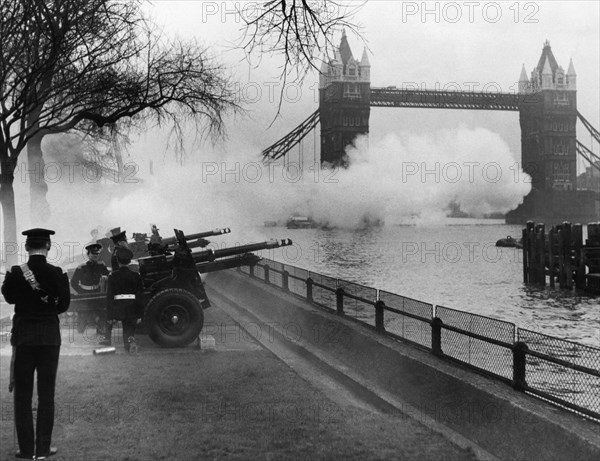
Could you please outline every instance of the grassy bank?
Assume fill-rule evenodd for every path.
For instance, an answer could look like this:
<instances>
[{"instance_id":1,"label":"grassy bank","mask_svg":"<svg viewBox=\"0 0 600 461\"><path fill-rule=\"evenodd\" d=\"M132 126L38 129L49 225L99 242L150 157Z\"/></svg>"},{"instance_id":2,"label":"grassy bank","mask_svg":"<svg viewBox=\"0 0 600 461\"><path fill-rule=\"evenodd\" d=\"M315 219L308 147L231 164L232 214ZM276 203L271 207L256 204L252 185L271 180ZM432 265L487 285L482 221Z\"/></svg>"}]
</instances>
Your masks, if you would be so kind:
<instances>
[{"instance_id":1,"label":"grassy bank","mask_svg":"<svg viewBox=\"0 0 600 461\"><path fill-rule=\"evenodd\" d=\"M138 356L122 355L97 356L87 355L61 356L57 386L57 410L53 444L60 448L56 460L89 460L298 459L428 459L433 460L472 459L471 453L460 450L435 433L402 415L387 415L336 405L298 376L269 352L255 347L249 350L218 350L214 352L189 351L184 353L145 350ZM7 393L9 356L4 355L0 357L2 421L0 435L1 459L13 459L13 428L12 395Z\"/></svg>"}]
</instances>

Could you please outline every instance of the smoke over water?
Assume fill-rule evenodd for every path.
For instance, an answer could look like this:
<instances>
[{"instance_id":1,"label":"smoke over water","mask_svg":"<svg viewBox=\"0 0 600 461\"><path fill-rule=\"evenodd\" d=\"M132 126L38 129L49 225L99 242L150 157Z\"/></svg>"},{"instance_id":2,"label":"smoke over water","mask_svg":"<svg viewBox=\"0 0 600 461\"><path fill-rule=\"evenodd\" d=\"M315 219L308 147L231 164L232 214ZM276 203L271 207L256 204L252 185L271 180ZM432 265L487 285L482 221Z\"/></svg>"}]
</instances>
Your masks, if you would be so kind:
<instances>
[{"instance_id":1,"label":"smoke over water","mask_svg":"<svg viewBox=\"0 0 600 461\"><path fill-rule=\"evenodd\" d=\"M521 170L509 148L499 135L485 129L461 129L440 131L433 136L418 136L405 133L389 134L367 147L367 138L359 138L347 152L350 162L349 169L320 170L313 164L304 163L302 172L296 163L286 164L281 160L265 166L257 153L248 151L235 154L193 152L184 166L178 165L167 156L156 155L152 175L148 164L153 152L136 153L135 145L130 156L123 160L132 167L124 179L97 178L82 166L81 145L58 138L45 144L46 162L64 166L67 162L78 163L69 173L65 170L60 179L49 183L48 197L53 217L45 226L56 229L58 240L84 244L90 241L91 228L99 228L100 238L114 226L126 230L130 239L133 232L150 233L150 224L157 224L163 236L170 236L174 227L190 233L230 226L237 240L249 241L262 238L258 229L250 230L266 221L276 221L282 224L294 213L310 217L319 222L350 229L364 226L365 221L392 224L411 222L430 224L443 221L451 201L458 203L463 212L479 215L496 211L505 212L516 207L530 189L529 179ZM16 183L17 199L18 229L42 225L29 218L28 182L24 180Z\"/></svg>"}]
</instances>

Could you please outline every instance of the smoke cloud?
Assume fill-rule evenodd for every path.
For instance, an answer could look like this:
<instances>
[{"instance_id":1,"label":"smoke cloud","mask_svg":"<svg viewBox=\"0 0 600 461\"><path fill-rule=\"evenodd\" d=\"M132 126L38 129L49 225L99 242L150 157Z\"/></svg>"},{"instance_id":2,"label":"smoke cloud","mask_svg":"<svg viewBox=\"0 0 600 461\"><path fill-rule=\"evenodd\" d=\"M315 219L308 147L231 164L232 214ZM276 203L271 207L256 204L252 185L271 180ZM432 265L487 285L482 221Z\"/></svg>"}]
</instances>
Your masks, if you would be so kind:
<instances>
[{"instance_id":1,"label":"smoke cloud","mask_svg":"<svg viewBox=\"0 0 600 461\"><path fill-rule=\"evenodd\" d=\"M87 169L81 153L84 147L71 139L56 137L44 145L47 163L63 165L62 178L49 184L48 198L52 208L52 220L47 226L56 229L58 240L88 243L92 228L99 228L100 237L115 226L128 231L128 238L135 232L150 233L150 224L157 224L163 236L171 236L173 227L192 233L222 227L232 227L231 239L243 243L262 238L259 227L266 221L276 221L282 224L294 213L311 217L321 223L351 229L370 223L384 222L391 225L408 221L423 224L443 222L451 201L459 203L462 211L478 215L496 211L505 212L516 207L530 189L529 178L524 175L507 145L500 136L486 129L463 128L439 131L432 137L399 132L387 135L369 146L366 137L357 138L355 145L346 150L351 163L348 169L321 170L311 162L306 162L301 170L297 163L285 163L281 160L270 165L263 164L257 152L224 153L215 151L190 153L188 160L183 167L164 155L164 145L149 151L148 146L135 148L124 160L129 169L125 178L97 177L97 172ZM19 228L41 225L28 218L28 185L25 179L17 184ZM155 160L150 174L149 160Z\"/></svg>"}]
</instances>

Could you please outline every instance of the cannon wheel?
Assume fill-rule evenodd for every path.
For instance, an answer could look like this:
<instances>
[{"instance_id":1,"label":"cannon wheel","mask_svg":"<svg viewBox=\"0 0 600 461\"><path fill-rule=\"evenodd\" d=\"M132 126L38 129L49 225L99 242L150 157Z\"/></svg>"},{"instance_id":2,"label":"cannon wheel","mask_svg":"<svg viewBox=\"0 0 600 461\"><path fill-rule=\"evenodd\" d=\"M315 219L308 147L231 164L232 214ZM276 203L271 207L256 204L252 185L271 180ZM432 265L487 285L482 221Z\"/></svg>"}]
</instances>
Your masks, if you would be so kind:
<instances>
[{"instance_id":1,"label":"cannon wheel","mask_svg":"<svg viewBox=\"0 0 600 461\"><path fill-rule=\"evenodd\" d=\"M186 346L196 339L202 330L204 319L203 310L199 301L193 294L186 290L175 288L170 288L159 292L151 298L147 305L145 319L150 338L156 343L164 347L182 347Z\"/></svg>"}]
</instances>

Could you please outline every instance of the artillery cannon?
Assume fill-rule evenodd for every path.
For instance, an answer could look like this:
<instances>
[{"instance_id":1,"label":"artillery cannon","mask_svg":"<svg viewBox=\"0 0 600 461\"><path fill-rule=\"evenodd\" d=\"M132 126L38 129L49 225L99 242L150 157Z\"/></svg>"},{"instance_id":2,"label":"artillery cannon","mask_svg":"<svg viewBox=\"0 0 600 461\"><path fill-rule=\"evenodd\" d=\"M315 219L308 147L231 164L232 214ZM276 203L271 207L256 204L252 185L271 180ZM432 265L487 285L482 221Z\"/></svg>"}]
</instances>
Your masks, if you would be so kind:
<instances>
[{"instance_id":1,"label":"artillery cannon","mask_svg":"<svg viewBox=\"0 0 600 461\"><path fill-rule=\"evenodd\" d=\"M261 258L251 252L291 245L290 239L274 240L214 250L209 248L192 253L189 243L199 240L199 236L218 235L213 231L185 236L182 231L175 229L175 237L168 239L163 248L170 248L174 252L138 258L139 272L142 277L144 288L144 308L143 326L152 340L163 347L182 347L189 344L197 338L203 326L204 318L203 310L211 306L199 274L247 265L255 265ZM93 318L105 312L106 293L89 294L72 296L71 309L79 314L81 318ZM78 322L77 328L81 333L86 327L85 322Z\"/></svg>"},{"instance_id":2,"label":"artillery cannon","mask_svg":"<svg viewBox=\"0 0 600 461\"><path fill-rule=\"evenodd\" d=\"M168 254L176 249L177 243L177 237L162 238L157 232L150 237L144 233L133 233L134 242L130 243L130 247L134 253L134 259L149 255ZM188 248L206 247L210 242L203 237L216 236L226 234L231 232L230 228L218 228L212 230L185 236Z\"/></svg>"}]
</instances>

